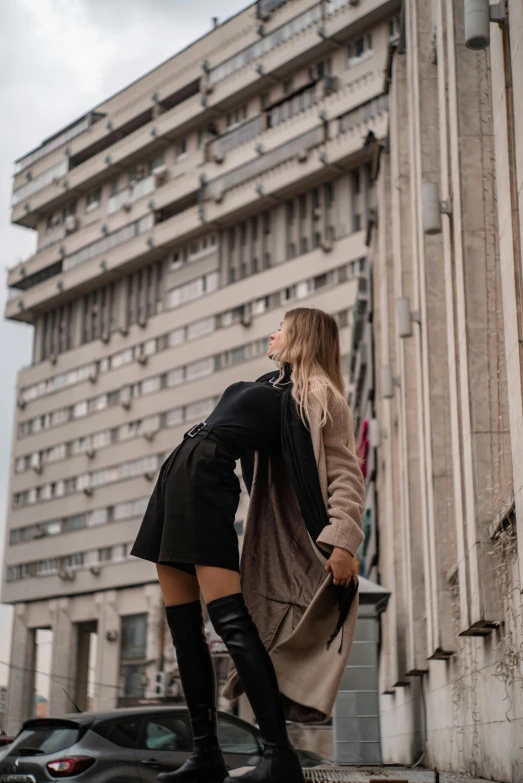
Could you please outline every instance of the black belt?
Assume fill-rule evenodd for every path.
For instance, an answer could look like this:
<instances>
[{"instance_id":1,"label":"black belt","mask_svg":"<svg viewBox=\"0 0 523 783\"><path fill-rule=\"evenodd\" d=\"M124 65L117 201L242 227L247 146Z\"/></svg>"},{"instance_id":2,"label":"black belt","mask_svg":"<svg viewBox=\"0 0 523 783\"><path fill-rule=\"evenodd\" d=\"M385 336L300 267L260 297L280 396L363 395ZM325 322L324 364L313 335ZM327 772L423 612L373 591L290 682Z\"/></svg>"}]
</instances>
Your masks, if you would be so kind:
<instances>
[{"instance_id":1,"label":"black belt","mask_svg":"<svg viewBox=\"0 0 523 783\"><path fill-rule=\"evenodd\" d=\"M201 422L191 427L183 436L184 440L189 437L192 438L199 436L199 438L208 438L212 441L222 446L226 451L230 453L230 441L216 430L213 426L209 426L206 422ZM236 456L231 458L236 459Z\"/></svg>"},{"instance_id":2,"label":"black belt","mask_svg":"<svg viewBox=\"0 0 523 783\"><path fill-rule=\"evenodd\" d=\"M184 434L184 438L187 437L193 437L197 434L202 430L207 427L207 426L206 422L200 422L192 427Z\"/></svg>"}]
</instances>

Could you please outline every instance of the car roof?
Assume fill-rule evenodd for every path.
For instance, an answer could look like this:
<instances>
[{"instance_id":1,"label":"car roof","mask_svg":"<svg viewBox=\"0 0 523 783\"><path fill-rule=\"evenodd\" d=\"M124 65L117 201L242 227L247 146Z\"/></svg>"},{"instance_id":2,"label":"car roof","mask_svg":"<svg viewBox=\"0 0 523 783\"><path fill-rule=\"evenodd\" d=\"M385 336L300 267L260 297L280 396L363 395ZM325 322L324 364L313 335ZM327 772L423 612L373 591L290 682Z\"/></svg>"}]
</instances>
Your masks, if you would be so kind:
<instances>
[{"instance_id":1,"label":"car roof","mask_svg":"<svg viewBox=\"0 0 523 783\"><path fill-rule=\"evenodd\" d=\"M132 707L115 708L111 710L102 711L66 713L46 720L64 720L75 721L81 724L91 723L114 718L137 715L165 713L180 712L187 712L187 705L171 704L151 704ZM218 714L231 719L243 722L240 718L228 712L217 710Z\"/></svg>"},{"instance_id":2,"label":"car roof","mask_svg":"<svg viewBox=\"0 0 523 783\"><path fill-rule=\"evenodd\" d=\"M76 712L63 714L55 718L57 721L61 719L75 721L83 723L89 721L113 718L151 713L166 712L186 712L188 708L184 705L166 705L162 704L156 705L151 705L147 705L132 707L125 707L102 711Z\"/></svg>"}]
</instances>

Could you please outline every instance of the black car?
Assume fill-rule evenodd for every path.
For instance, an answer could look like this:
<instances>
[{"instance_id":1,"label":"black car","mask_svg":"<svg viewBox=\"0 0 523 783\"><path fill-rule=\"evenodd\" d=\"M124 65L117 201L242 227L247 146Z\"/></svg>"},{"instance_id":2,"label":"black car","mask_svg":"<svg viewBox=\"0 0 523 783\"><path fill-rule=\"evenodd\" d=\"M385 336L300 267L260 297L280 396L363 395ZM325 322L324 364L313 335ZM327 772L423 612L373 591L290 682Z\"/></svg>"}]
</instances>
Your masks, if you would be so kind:
<instances>
[{"instance_id":1,"label":"black car","mask_svg":"<svg viewBox=\"0 0 523 783\"><path fill-rule=\"evenodd\" d=\"M34 719L25 722L21 730L10 745L0 751L0 783L38 783L60 779L77 780L93 783L153 783L160 772L174 770L180 767L192 751L192 736L188 713L186 707L164 706L133 708L101 713L75 713L58 718ZM227 713L219 712L219 738L228 769L257 765L262 749L260 734L254 726ZM321 757L308 751L299 751L302 766L314 766L326 763Z\"/></svg>"}]
</instances>

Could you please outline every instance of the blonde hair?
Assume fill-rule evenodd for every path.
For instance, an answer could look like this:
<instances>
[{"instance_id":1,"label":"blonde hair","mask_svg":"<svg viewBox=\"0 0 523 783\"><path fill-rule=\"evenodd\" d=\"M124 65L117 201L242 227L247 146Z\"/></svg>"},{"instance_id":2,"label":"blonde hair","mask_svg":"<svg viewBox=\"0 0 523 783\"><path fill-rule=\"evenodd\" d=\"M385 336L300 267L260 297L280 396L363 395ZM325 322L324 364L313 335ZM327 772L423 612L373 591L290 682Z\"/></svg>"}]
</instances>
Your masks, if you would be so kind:
<instances>
[{"instance_id":1,"label":"blonde hair","mask_svg":"<svg viewBox=\"0 0 523 783\"><path fill-rule=\"evenodd\" d=\"M282 336L281 347L271 354L271 359L279 366L279 374L274 383L278 383L285 378L286 363L292 365L292 394L299 414L306 427L309 428L310 413L309 392L319 401L322 412L320 426L323 427L332 417L329 410L329 399L333 397L345 410L348 427L349 448L354 452L355 445L352 416L345 394L345 387L341 370L339 331L336 319L318 308L295 308L286 312L284 317L285 331Z\"/></svg>"}]
</instances>

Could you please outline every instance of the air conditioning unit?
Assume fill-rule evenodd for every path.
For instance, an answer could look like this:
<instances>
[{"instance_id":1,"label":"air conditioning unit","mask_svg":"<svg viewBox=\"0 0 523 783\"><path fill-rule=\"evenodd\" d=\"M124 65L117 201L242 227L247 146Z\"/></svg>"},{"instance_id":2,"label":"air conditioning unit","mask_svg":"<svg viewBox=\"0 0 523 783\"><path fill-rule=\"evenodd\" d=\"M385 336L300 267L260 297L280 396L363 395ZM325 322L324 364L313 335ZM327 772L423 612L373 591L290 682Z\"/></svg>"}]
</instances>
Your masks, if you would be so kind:
<instances>
[{"instance_id":1,"label":"air conditioning unit","mask_svg":"<svg viewBox=\"0 0 523 783\"><path fill-rule=\"evenodd\" d=\"M61 219L60 215L54 215L52 219L52 226L55 227L59 226L61 223Z\"/></svg>"},{"instance_id":2,"label":"air conditioning unit","mask_svg":"<svg viewBox=\"0 0 523 783\"><path fill-rule=\"evenodd\" d=\"M20 409L24 409L26 405L26 402L22 394L19 394L18 398L17 399L17 404Z\"/></svg>"},{"instance_id":3,"label":"air conditioning unit","mask_svg":"<svg viewBox=\"0 0 523 783\"><path fill-rule=\"evenodd\" d=\"M136 168L136 179L139 180L143 179L146 175L146 168L144 164L138 164Z\"/></svg>"},{"instance_id":4,"label":"air conditioning unit","mask_svg":"<svg viewBox=\"0 0 523 783\"><path fill-rule=\"evenodd\" d=\"M157 188L161 186L166 182L168 173L167 168L164 166L154 171L155 181L155 187Z\"/></svg>"},{"instance_id":5,"label":"air conditioning unit","mask_svg":"<svg viewBox=\"0 0 523 783\"><path fill-rule=\"evenodd\" d=\"M149 431L144 432L144 437L147 441L152 442L154 439L156 435L156 431L154 430L147 430Z\"/></svg>"},{"instance_id":6,"label":"air conditioning unit","mask_svg":"<svg viewBox=\"0 0 523 783\"><path fill-rule=\"evenodd\" d=\"M87 486L83 488L83 490L84 494L89 497L93 495L93 489L89 486Z\"/></svg>"},{"instance_id":7,"label":"air conditioning unit","mask_svg":"<svg viewBox=\"0 0 523 783\"><path fill-rule=\"evenodd\" d=\"M313 211L313 216L315 220L316 220L320 219L322 215L322 211L320 207L315 207Z\"/></svg>"},{"instance_id":8,"label":"air conditioning unit","mask_svg":"<svg viewBox=\"0 0 523 783\"><path fill-rule=\"evenodd\" d=\"M63 581L73 581L75 578L75 573L69 569L65 568L64 568L60 570L58 574L59 578Z\"/></svg>"},{"instance_id":9,"label":"air conditioning unit","mask_svg":"<svg viewBox=\"0 0 523 783\"><path fill-rule=\"evenodd\" d=\"M145 354L140 353L137 357L137 360L140 365L144 366L147 364L148 360L148 356Z\"/></svg>"},{"instance_id":10,"label":"air conditioning unit","mask_svg":"<svg viewBox=\"0 0 523 783\"><path fill-rule=\"evenodd\" d=\"M218 164L222 164L223 163L225 159L225 155L224 154L221 150L217 149L217 150L213 151L212 155L214 162Z\"/></svg>"},{"instance_id":11,"label":"air conditioning unit","mask_svg":"<svg viewBox=\"0 0 523 783\"><path fill-rule=\"evenodd\" d=\"M246 328L251 326L252 324L252 316L249 312L249 314L245 314L241 317L240 322L242 326L246 327Z\"/></svg>"},{"instance_id":12,"label":"air conditioning unit","mask_svg":"<svg viewBox=\"0 0 523 783\"><path fill-rule=\"evenodd\" d=\"M337 77L329 75L325 75L323 81L323 85L324 95L329 95L338 90L339 86L339 82Z\"/></svg>"},{"instance_id":13,"label":"air conditioning unit","mask_svg":"<svg viewBox=\"0 0 523 783\"><path fill-rule=\"evenodd\" d=\"M85 452L86 456L90 459L92 459L94 458L96 453L94 448L92 447L88 447Z\"/></svg>"},{"instance_id":14,"label":"air conditioning unit","mask_svg":"<svg viewBox=\"0 0 523 783\"><path fill-rule=\"evenodd\" d=\"M120 395L120 400L121 404L125 409L129 409L131 406L132 397L131 399L131 390L128 386L122 388Z\"/></svg>"},{"instance_id":15,"label":"air conditioning unit","mask_svg":"<svg viewBox=\"0 0 523 783\"><path fill-rule=\"evenodd\" d=\"M320 245L321 249L325 252L330 252L333 248L333 242L327 239L322 239L320 243Z\"/></svg>"},{"instance_id":16,"label":"air conditioning unit","mask_svg":"<svg viewBox=\"0 0 523 783\"><path fill-rule=\"evenodd\" d=\"M68 215L65 221L65 229L67 234L73 233L77 230L78 226L78 218L74 215Z\"/></svg>"},{"instance_id":17,"label":"air conditioning unit","mask_svg":"<svg viewBox=\"0 0 523 783\"><path fill-rule=\"evenodd\" d=\"M127 198L122 204L122 209L127 212L129 212L132 208L132 202L128 196Z\"/></svg>"},{"instance_id":18,"label":"air conditioning unit","mask_svg":"<svg viewBox=\"0 0 523 783\"><path fill-rule=\"evenodd\" d=\"M299 162L305 162L308 160L309 156L309 150L306 148L302 148L298 153L297 157Z\"/></svg>"},{"instance_id":19,"label":"air conditioning unit","mask_svg":"<svg viewBox=\"0 0 523 783\"><path fill-rule=\"evenodd\" d=\"M50 363L54 365L57 363L57 356L55 353L51 353L53 354L50 354L49 359Z\"/></svg>"},{"instance_id":20,"label":"air conditioning unit","mask_svg":"<svg viewBox=\"0 0 523 783\"><path fill-rule=\"evenodd\" d=\"M89 373L89 379L91 383L95 383L98 379L98 367L99 366L95 365L90 368Z\"/></svg>"},{"instance_id":21,"label":"air conditioning unit","mask_svg":"<svg viewBox=\"0 0 523 783\"><path fill-rule=\"evenodd\" d=\"M214 196L214 199L215 203L220 203L223 201L225 192L223 187L219 187L216 192Z\"/></svg>"},{"instance_id":22,"label":"air conditioning unit","mask_svg":"<svg viewBox=\"0 0 523 783\"><path fill-rule=\"evenodd\" d=\"M213 92L214 86L209 80L205 85L204 90L207 95L211 94Z\"/></svg>"},{"instance_id":23,"label":"air conditioning unit","mask_svg":"<svg viewBox=\"0 0 523 783\"><path fill-rule=\"evenodd\" d=\"M155 473L151 471L149 471L144 474L145 478L149 481L151 481L154 479L155 475Z\"/></svg>"},{"instance_id":24,"label":"air conditioning unit","mask_svg":"<svg viewBox=\"0 0 523 783\"><path fill-rule=\"evenodd\" d=\"M145 328L147 325L147 318L145 314L141 314L138 319L138 324L141 326L139 327Z\"/></svg>"},{"instance_id":25,"label":"air conditioning unit","mask_svg":"<svg viewBox=\"0 0 523 783\"><path fill-rule=\"evenodd\" d=\"M33 538L35 539L39 539L47 536L44 528L38 526L36 531L34 534Z\"/></svg>"},{"instance_id":26,"label":"air conditioning unit","mask_svg":"<svg viewBox=\"0 0 523 783\"><path fill-rule=\"evenodd\" d=\"M94 576L99 576L101 572L101 567L98 565L91 565L89 569L90 573Z\"/></svg>"},{"instance_id":27,"label":"air conditioning unit","mask_svg":"<svg viewBox=\"0 0 523 783\"><path fill-rule=\"evenodd\" d=\"M38 459L38 462L32 463L31 466L34 472L41 475L43 468L41 463Z\"/></svg>"}]
</instances>

